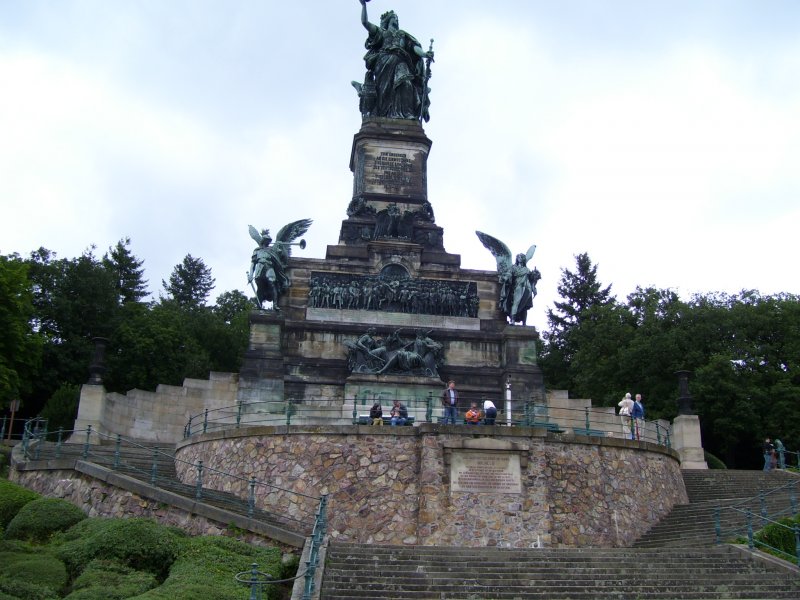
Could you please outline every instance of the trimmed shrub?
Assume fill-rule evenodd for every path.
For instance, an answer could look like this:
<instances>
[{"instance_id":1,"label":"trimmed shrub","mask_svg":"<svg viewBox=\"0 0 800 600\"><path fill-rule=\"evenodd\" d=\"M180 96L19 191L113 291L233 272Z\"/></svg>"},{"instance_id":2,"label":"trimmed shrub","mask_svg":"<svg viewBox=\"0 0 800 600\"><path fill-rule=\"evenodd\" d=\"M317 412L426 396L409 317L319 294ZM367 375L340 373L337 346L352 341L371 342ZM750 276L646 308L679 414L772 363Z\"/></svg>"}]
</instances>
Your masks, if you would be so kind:
<instances>
[{"instance_id":1,"label":"trimmed shrub","mask_svg":"<svg viewBox=\"0 0 800 600\"><path fill-rule=\"evenodd\" d=\"M27 552L3 552L0 556L0 575L12 580L24 582L34 582L50 589L54 595L65 587L67 580L67 576L65 564L46 552L41 551L35 554Z\"/></svg>"},{"instance_id":2,"label":"trimmed shrub","mask_svg":"<svg viewBox=\"0 0 800 600\"><path fill-rule=\"evenodd\" d=\"M704 451L704 458L710 470L711 469L727 469L726 464L720 459L714 455Z\"/></svg>"},{"instance_id":3,"label":"trimmed shrub","mask_svg":"<svg viewBox=\"0 0 800 600\"><path fill-rule=\"evenodd\" d=\"M789 556L796 556L796 543L793 528L795 524L800 524L800 515L793 518L782 518L777 521L785 527L775 524L768 525L756 533L755 532L754 538L757 542L761 542ZM782 554L777 554L783 558L788 558ZM769 548L760 548L769 551Z\"/></svg>"},{"instance_id":4,"label":"trimmed shrub","mask_svg":"<svg viewBox=\"0 0 800 600\"><path fill-rule=\"evenodd\" d=\"M8 525L6 529L6 538L25 540L42 543L49 540L53 533L66 530L87 517L82 510L67 501L56 498L39 498L24 505Z\"/></svg>"},{"instance_id":5,"label":"trimmed shrub","mask_svg":"<svg viewBox=\"0 0 800 600\"><path fill-rule=\"evenodd\" d=\"M210 598L217 600L240 600L248 595L247 588L233 579L237 573L250 570L252 563L257 563L260 571L270 573L275 579L279 578L281 571L281 552L275 548L262 548L246 544L230 538L219 536L203 536L184 540L178 557L170 571L169 576L161 586L136 597L136 600L173 600L177 598L189 600L206 600ZM273 600L281 597L281 590L275 586L265 586L263 598Z\"/></svg>"},{"instance_id":6,"label":"trimmed shrub","mask_svg":"<svg viewBox=\"0 0 800 600\"><path fill-rule=\"evenodd\" d=\"M80 522L67 531L54 542L60 544L56 551L57 556L64 561L70 574L75 578L95 558L113 560L133 569L151 573L161 580L166 576L178 552L179 542L186 535L178 529L161 526L153 520L143 518L117 519L91 518Z\"/></svg>"},{"instance_id":7,"label":"trimmed shrub","mask_svg":"<svg viewBox=\"0 0 800 600\"><path fill-rule=\"evenodd\" d=\"M115 562L106 560L94 560L87 565L83 572L75 581L73 585L73 592L66 597L67 600L121 600L133 597L143 593L157 586L158 582L153 574L135 570Z\"/></svg>"},{"instance_id":8,"label":"trimmed shrub","mask_svg":"<svg viewBox=\"0 0 800 600\"><path fill-rule=\"evenodd\" d=\"M12 579L5 576L0 576L0 593L15 600L56 600L60 597L48 587L34 582L30 582L16 579ZM0 595L1 598L5 597Z\"/></svg>"},{"instance_id":9,"label":"trimmed shrub","mask_svg":"<svg viewBox=\"0 0 800 600\"><path fill-rule=\"evenodd\" d=\"M37 493L34 492L7 480L0 479L0 527L4 530L10 522L24 505L40 497Z\"/></svg>"}]
</instances>

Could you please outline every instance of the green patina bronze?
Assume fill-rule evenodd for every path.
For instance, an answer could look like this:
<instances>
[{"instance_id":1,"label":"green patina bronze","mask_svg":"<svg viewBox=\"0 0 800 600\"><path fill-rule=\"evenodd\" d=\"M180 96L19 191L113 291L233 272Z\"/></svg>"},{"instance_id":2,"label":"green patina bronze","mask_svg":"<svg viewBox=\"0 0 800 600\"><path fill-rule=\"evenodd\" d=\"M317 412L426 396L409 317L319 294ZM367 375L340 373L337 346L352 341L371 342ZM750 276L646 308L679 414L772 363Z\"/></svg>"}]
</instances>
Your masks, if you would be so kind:
<instances>
[{"instance_id":1,"label":"green patina bronze","mask_svg":"<svg viewBox=\"0 0 800 600\"><path fill-rule=\"evenodd\" d=\"M432 41L430 49L426 52L415 38L399 28L399 21L395 11L388 11L381 16L380 25L375 25L368 20L366 0L359 0L362 6L361 21L368 33L366 44L367 52L365 56L366 72L363 83L351 82L359 94L361 114L365 117L382 117L400 119L429 120L429 90L427 85L430 78L430 65L433 60Z\"/></svg>"},{"instance_id":2,"label":"green patina bronze","mask_svg":"<svg viewBox=\"0 0 800 600\"><path fill-rule=\"evenodd\" d=\"M527 312L532 306L533 299L536 295L536 285L542 276L536 267L532 271L527 267L527 263L532 257L537 246L532 245L526 253L518 253L512 263L512 254L508 247L500 240L477 230L476 234L482 243L495 257L497 264L498 277L501 285L498 307L512 325L519 322L525 325Z\"/></svg>"}]
</instances>

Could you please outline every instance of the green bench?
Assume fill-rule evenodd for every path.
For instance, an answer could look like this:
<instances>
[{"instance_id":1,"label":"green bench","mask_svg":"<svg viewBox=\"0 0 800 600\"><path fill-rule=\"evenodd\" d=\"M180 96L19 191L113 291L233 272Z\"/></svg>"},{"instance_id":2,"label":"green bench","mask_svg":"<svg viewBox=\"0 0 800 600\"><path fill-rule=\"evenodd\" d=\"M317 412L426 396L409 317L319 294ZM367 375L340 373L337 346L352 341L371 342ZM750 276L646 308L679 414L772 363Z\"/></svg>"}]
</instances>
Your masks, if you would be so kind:
<instances>
[{"instance_id":1,"label":"green bench","mask_svg":"<svg viewBox=\"0 0 800 600\"><path fill-rule=\"evenodd\" d=\"M587 436L598 437L606 437L606 431L597 430L589 428L572 428L575 435Z\"/></svg>"},{"instance_id":2,"label":"green bench","mask_svg":"<svg viewBox=\"0 0 800 600\"><path fill-rule=\"evenodd\" d=\"M554 433L563 433L564 431L557 423L536 421L533 421L531 424L532 427L544 428L548 431Z\"/></svg>"}]
</instances>

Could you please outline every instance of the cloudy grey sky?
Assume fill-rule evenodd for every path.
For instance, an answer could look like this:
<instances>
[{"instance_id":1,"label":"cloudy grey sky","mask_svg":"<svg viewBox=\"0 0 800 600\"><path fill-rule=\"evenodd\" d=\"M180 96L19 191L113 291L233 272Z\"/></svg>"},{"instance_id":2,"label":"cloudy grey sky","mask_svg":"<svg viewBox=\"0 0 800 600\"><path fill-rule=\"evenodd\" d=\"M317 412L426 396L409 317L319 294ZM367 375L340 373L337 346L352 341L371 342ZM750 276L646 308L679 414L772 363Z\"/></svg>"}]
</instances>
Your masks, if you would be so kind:
<instances>
[{"instance_id":1,"label":"cloudy grey sky","mask_svg":"<svg viewBox=\"0 0 800 600\"><path fill-rule=\"evenodd\" d=\"M800 222L800 3L795 0L508 0L373 0L368 6L373 23L388 8L398 11L401 26L426 45L435 37L430 122L424 127L433 144L429 162L429 194L449 252L460 254L465 268L494 269L494 260L474 235L476 228L503 239L515 253L537 243L534 261L544 276L528 322L545 329L545 309L554 302L561 268L574 268L574 255L586 251L599 267L599 276L622 299L638 285L673 288L685 297L694 292L755 290L800 293L796 230ZM41 245L69 258L95 243L100 254L126 235L144 264L153 293L187 252L204 259L218 282L212 296L230 289L244 290L252 245L246 225L276 229L297 218L314 218L303 256L323 258L328 244L335 244L351 193L350 145L361 121L351 80L363 78L364 32L357 0L292 1L256 0L0 0L0 253L28 253Z\"/></svg>"}]
</instances>

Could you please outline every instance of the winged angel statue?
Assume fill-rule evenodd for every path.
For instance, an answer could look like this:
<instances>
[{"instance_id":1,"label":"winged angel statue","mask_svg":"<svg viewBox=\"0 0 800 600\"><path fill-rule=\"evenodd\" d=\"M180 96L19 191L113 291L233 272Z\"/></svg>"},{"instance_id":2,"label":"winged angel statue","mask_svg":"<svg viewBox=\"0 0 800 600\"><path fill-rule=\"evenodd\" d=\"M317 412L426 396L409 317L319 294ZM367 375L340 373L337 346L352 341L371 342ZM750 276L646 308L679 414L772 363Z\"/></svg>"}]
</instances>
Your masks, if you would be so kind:
<instances>
[{"instance_id":1,"label":"winged angel statue","mask_svg":"<svg viewBox=\"0 0 800 600\"><path fill-rule=\"evenodd\" d=\"M308 230L312 222L312 219L303 219L285 225L278 233L274 245L268 229L260 232L250 224L249 233L259 246L253 251L250 270L248 274L248 282L253 286L259 308L262 308L265 301L271 301L273 310L279 311L278 300L290 285L290 281L286 272L291 251L291 246L296 245L302 249L306 247L305 239L297 243L293 242Z\"/></svg>"},{"instance_id":2,"label":"winged angel statue","mask_svg":"<svg viewBox=\"0 0 800 600\"><path fill-rule=\"evenodd\" d=\"M541 274L535 267L531 271L527 266L527 262L532 258L537 245L531 245L527 252L517 254L513 264L511 251L503 242L483 232L475 231L482 244L495 256L499 281L501 286L498 306L512 324L520 322L525 326L527 313L532 306L533 299L536 295L536 283L541 279Z\"/></svg>"}]
</instances>

